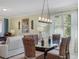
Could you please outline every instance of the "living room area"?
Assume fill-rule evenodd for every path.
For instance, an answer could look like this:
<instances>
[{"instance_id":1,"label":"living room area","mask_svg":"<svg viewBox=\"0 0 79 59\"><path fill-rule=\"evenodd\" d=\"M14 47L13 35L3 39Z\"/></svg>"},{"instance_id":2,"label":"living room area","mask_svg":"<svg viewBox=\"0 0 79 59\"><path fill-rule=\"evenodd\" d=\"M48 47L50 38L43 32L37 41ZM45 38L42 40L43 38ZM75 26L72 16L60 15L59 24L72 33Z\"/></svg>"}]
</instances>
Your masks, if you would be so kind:
<instances>
[{"instance_id":1,"label":"living room area","mask_svg":"<svg viewBox=\"0 0 79 59\"><path fill-rule=\"evenodd\" d=\"M34 51L42 50L43 53L37 53L41 55L35 59L75 59L73 58L78 59L78 1L76 0L70 0L72 1L66 0L48 0L42 0L36 1L26 0L12 0L14 1L6 0L1 0L0 3L0 58L3 59L24 59L26 57L26 59L30 59L25 55L27 55L31 52L26 52L27 49L28 51L30 50L25 47L30 45L33 47L32 45L35 45L35 48L33 49L37 49ZM66 43L66 50L68 44L68 49L67 54L63 56L64 53L60 52L63 50L60 50L63 49L64 51L65 44ZM32 44L33 42L33 41L30 43L24 43L27 41L22 41L25 39L34 39L34 43L36 44ZM57 50L57 51L54 51L56 46L57 47L60 47ZM59 56L57 55L55 56L54 54L58 52L59 50ZM65 39L69 40L67 39L71 40L67 42L65 41L64 43L64 40ZM58 41L54 41L54 39L56 40ZM62 48L62 44L64 47ZM51 54L52 49L53 51L52 53ZM49 46L52 45L53 43L53 46ZM62 54L63 58L61 56ZM30 51L32 51L31 49ZM39 46L40 45L42 46ZM64 57L65 56L67 57Z\"/></svg>"}]
</instances>

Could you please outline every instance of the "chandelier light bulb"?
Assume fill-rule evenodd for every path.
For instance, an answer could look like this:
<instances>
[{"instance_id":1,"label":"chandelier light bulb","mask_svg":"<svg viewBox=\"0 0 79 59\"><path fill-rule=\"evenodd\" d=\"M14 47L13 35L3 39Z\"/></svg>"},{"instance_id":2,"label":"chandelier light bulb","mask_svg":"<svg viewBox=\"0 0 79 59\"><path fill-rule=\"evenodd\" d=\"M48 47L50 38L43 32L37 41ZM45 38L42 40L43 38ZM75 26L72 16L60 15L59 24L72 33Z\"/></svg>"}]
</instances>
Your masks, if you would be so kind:
<instances>
[{"instance_id":1,"label":"chandelier light bulb","mask_svg":"<svg viewBox=\"0 0 79 59\"><path fill-rule=\"evenodd\" d=\"M47 21L47 18L44 20Z\"/></svg>"},{"instance_id":2,"label":"chandelier light bulb","mask_svg":"<svg viewBox=\"0 0 79 59\"><path fill-rule=\"evenodd\" d=\"M7 9L2 9L3 11L7 11Z\"/></svg>"},{"instance_id":3,"label":"chandelier light bulb","mask_svg":"<svg viewBox=\"0 0 79 59\"><path fill-rule=\"evenodd\" d=\"M52 22L52 20L49 21Z\"/></svg>"},{"instance_id":4,"label":"chandelier light bulb","mask_svg":"<svg viewBox=\"0 0 79 59\"><path fill-rule=\"evenodd\" d=\"M41 20L41 17L39 17L39 20Z\"/></svg>"},{"instance_id":5,"label":"chandelier light bulb","mask_svg":"<svg viewBox=\"0 0 79 59\"><path fill-rule=\"evenodd\" d=\"M48 23L50 21L48 18Z\"/></svg>"},{"instance_id":6,"label":"chandelier light bulb","mask_svg":"<svg viewBox=\"0 0 79 59\"><path fill-rule=\"evenodd\" d=\"M43 16L42 20L43 22L45 18Z\"/></svg>"}]
</instances>

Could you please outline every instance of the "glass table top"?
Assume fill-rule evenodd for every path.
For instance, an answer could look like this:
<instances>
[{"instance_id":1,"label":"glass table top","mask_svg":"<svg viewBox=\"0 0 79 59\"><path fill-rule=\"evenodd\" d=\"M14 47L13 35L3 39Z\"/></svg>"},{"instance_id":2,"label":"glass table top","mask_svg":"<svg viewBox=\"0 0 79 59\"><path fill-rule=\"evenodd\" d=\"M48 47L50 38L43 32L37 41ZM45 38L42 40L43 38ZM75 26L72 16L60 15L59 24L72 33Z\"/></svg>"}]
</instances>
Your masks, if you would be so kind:
<instances>
[{"instance_id":1,"label":"glass table top","mask_svg":"<svg viewBox=\"0 0 79 59\"><path fill-rule=\"evenodd\" d=\"M54 43L48 44L49 43L44 43L44 46L41 45L41 42L38 42L38 44L34 46L44 48L50 48L56 46L58 46L58 44L52 44Z\"/></svg>"}]
</instances>

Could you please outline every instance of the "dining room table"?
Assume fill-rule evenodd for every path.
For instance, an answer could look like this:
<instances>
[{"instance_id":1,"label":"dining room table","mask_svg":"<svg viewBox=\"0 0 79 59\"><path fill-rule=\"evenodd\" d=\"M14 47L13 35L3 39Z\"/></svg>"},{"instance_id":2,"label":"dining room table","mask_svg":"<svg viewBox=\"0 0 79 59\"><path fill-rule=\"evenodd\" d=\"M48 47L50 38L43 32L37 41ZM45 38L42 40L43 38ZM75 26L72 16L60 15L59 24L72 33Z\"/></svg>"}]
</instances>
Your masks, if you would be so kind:
<instances>
[{"instance_id":1,"label":"dining room table","mask_svg":"<svg viewBox=\"0 0 79 59\"><path fill-rule=\"evenodd\" d=\"M37 42L39 43L35 45L36 50L39 51L44 52L44 59L46 59L47 53L51 50L55 49L58 45L59 44L53 44L51 40L51 43L49 45L48 41L44 42L44 43L43 47L41 42Z\"/></svg>"}]
</instances>

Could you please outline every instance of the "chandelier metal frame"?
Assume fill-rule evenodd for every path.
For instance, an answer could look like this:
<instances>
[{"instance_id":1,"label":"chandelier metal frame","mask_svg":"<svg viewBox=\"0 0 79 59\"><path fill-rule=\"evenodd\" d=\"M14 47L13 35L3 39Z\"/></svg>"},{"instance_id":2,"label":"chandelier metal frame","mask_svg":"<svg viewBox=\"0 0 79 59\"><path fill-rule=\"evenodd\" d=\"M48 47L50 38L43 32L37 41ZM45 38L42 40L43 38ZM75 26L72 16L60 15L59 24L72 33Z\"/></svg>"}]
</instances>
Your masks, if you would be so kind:
<instances>
[{"instance_id":1,"label":"chandelier metal frame","mask_svg":"<svg viewBox=\"0 0 79 59\"><path fill-rule=\"evenodd\" d=\"M46 23L47 23L51 24L52 22L52 20L50 18L50 12L49 7L48 0L45 0L44 0L43 4L42 13L41 11L41 16L39 18L39 22ZM45 17L44 13L45 5L46 1L47 1L47 10L46 14L47 14Z\"/></svg>"}]
</instances>

